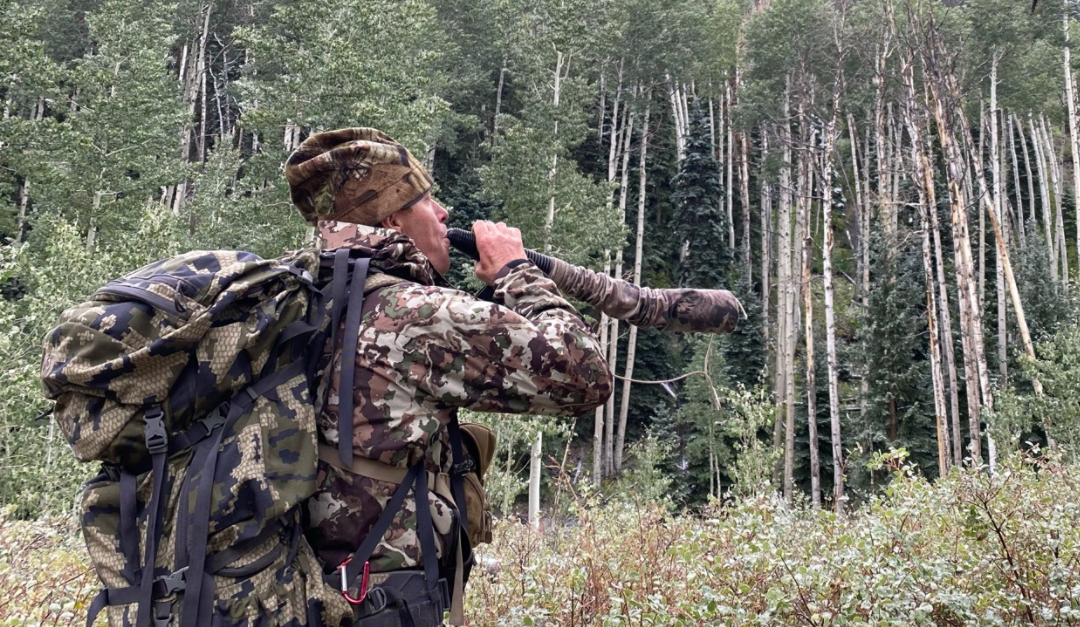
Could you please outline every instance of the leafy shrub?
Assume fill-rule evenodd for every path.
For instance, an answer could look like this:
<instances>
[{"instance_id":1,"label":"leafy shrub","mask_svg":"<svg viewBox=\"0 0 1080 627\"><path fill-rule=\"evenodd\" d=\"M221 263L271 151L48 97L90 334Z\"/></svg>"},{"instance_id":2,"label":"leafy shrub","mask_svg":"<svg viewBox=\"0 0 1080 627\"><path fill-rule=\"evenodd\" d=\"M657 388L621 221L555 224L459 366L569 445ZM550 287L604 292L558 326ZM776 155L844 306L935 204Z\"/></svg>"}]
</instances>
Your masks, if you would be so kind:
<instances>
[{"instance_id":1,"label":"leafy shrub","mask_svg":"<svg viewBox=\"0 0 1080 627\"><path fill-rule=\"evenodd\" d=\"M468 602L472 625L926 625L1054 625L1080 622L1080 505L1076 498L1080 469L1014 455L991 477L982 470L955 471L933 485L903 466L885 491L856 512L843 516L802 507L788 509L776 495L749 496L724 509L714 504L705 517L671 516L658 507L640 509L620 503L598 508L580 502L580 524L539 534L517 523L500 523L494 543L480 554L486 569L475 571Z\"/></svg>"},{"instance_id":2,"label":"leafy shrub","mask_svg":"<svg viewBox=\"0 0 1080 627\"><path fill-rule=\"evenodd\" d=\"M481 547L467 596L468 624L479 627L534 625L558 626L851 625L1080 625L1080 468L1050 460L1012 455L992 477L983 469L955 470L933 485L901 465L889 486L865 506L845 515L785 505L775 494L739 498L724 508L714 502L704 517L670 514L659 506L636 506L620 499L601 505L591 496L575 502L576 523L537 531L508 519L498 521L494 543ZM76 625L97 584L71 522L60 519L15 523L0 516L0 625ZM882 456L881 462L897 467L903 455Z\"/></svg>"}]
</instances>

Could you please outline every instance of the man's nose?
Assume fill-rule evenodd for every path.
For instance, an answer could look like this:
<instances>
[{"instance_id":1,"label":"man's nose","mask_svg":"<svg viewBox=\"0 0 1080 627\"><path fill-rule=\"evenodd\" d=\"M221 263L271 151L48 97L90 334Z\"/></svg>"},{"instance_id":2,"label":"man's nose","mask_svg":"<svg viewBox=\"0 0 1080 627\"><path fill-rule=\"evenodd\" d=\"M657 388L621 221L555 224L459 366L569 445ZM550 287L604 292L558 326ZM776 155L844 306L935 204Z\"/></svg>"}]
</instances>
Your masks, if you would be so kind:
<instances>
[{"instance_id":1,"label":"man's nose","mask_svg":"<svg viewBox=\"0 0 1080 627\"><path fill-rule=\"evenodd\" d=\"M438 209L437 213L438 219L440 223L444 223L448 220L449 214L446 208L444 208L441 204L437 204Z\"/></svg>"}]
</instances>

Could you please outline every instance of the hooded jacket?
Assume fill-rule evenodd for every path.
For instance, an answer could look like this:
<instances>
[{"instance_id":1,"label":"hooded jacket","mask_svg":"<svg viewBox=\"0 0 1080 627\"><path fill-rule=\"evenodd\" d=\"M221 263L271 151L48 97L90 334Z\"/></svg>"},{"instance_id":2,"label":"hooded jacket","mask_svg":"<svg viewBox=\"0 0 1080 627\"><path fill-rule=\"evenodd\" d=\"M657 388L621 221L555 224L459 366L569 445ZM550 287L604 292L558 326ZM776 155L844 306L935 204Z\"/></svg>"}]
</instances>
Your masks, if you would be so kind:
<instances>
[{"instance_id":1,"label":"hooded jacket","mask_svg":"<svg viewBox=\"0 0 1080 627\"><path fill-rule=\"evenodd\" d=\"M339 438L337 415L341 394L350 392L354 398L352 443L355 455L406 469L422 459L430 473L449 473L451 462L446 425L457 407L487 412L574 416L601 405L612 393L612 377L598 341L576 310L560 294L554 283L530 262L513 266L495 281L493 303L449 287L407 236L393 231L348 225L357 231L346 242L367 252L374 275L368 280L359 341L354 354L336 355L327 349L324 359L330 379L326 407L319 419L320 438L336 448ZM335 567L354 552L374 524L398 485L351 473L323 463L317 492L307 503L309 541L328 567ZM415 567L420 564L414 499L408 499L370 560L373 573ZM429 501L439 555L445 555L453 525L451 506L432 491ZM341 381L341 361L354 358L356 367L351 387Z\"/></svg>"}]
</instances>

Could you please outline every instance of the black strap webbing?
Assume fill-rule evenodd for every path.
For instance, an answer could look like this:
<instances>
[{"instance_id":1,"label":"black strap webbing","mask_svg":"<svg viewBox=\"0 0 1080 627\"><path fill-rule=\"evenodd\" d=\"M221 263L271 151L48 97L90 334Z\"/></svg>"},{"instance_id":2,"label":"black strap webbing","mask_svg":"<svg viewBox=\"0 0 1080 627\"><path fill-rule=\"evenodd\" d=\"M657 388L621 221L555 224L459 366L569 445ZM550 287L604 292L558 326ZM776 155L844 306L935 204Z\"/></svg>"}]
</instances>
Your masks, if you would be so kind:
<instances>
[{"instance_id":1,"label":"black strap webbing","mask_svg":"<svg viewBox=\"0 0 1080 627\"><path fill-rule=\"evenodd\" d=\"M352 466L353 452L353 381L355 370L355 353L359 337L359 333L362 317L362 307L364 296L364 287L369 268L370 258L355 259L350 289L340 360L341 366L339 390L338 433L338 451L340 460L347 467Z\"/></svg>"},{"instance_id":2,"label":"black strap webbing","mask_svg":"<svg viewBox=\"0 0 1080 627\"><path fill-rule=\"evenodd\" d=\"M331 285L331 321L330 325L331 333L331 340L330 347L331 351L336 350L342 313L345 311L345 301L347 297L349 256L350 248L340 248L334 251L334 264Z\"/></svg>"},{"instance_id":3,"label":"black strap webbing","mask_svg":"<svg viewBox=\"0 0 1080 627\"><path fill-rule=\"evenodd\" d=\"M432 603L440 602L441 598L438 587L439 573L438 559L434 537L434 527L431 516L428 489L428 472L419 472L417 480L417 484L415 492L416 506L417 532L420 541L421 555L426 579L428 595ZM423 466L423 460L416 465Z\"/></svg>"},{"instance_id":4,"label":"black strap webbing","mask_svg":"<svg viewBox=\"0 0 1080 627\"><path fill-rule=\"evenodd\" d=\"M370 558L375 549L389 529L392 522L401 509L407 495L417 481L418 476L424 475L426 480L426 474L423 470L423 462L419 462L410 469L386 506L374 525L368 532L364 540L351 557L342 574L339 568L338 575L343 574L345 582L348 587L362 574L364 565Z\"/></svg>"},{"instance_id":5,"label":"black strap webbing","mask_svg":"<svg viewBox=\"0 0 1080 627\"><path fill-rule=\"evenodd\" d=\"M452 455L451 490L455 502L462 531L468 537L467 508L464 489L464 473L470 470L467 466L462 443L460 425L456 409L452 412L448 429Z\"/></svg>"},{"instance_id":6,"label":"black strap webbing","mask_svg":"<svg viewBox=\"0 0 1080 627\"><path fill-rule=\"evenodd\" d=\"M305 372L305 361L295 361L288 366L262 379L246 389L246 393L241 394L234 398L224 425L212 440L211 453L207 455L200 472L195 511L196 516L191 526L190 536L188 582L181 610L181 627L197 627L209 624L212 606L213 582L212 577L206 577L206 566L210 511L219 450L224 436L241 416L247 413L254 401L277 386Z\"/></svg>"},{"instance_id":7,"label":"black strap webbing","mask_svg":"<svg viewBox=\"0 0 1080 627\"><path fill-rule=\"evenodd\" d=\"M141 576L139 603L136 624L140 626L149 624L155 574L155 564L160 525L164 509L164 503L167 498L165 491L165 467L168 453L167 436L163 424L163 415L160 407L153 407L143 416L146 423L146 439L148 448L151 454L153 483L151 497L147 508L148 519L145 546L146 547Z\"/></svg>"},{"instance_id":8,"label":"black strap webbing","mask_svg":"<svg viewBox=\"0 0 1080 627\"><path fill-rule=\"evenodd\" d=\"M119 524L120 544L124 557L125 565L121 572L130 584L135 584L140 574L139 539L137 524L138 509L137 496L137 478L135 474L128 472L120 468L120 517Z\"/></svg>"}]
</instances>

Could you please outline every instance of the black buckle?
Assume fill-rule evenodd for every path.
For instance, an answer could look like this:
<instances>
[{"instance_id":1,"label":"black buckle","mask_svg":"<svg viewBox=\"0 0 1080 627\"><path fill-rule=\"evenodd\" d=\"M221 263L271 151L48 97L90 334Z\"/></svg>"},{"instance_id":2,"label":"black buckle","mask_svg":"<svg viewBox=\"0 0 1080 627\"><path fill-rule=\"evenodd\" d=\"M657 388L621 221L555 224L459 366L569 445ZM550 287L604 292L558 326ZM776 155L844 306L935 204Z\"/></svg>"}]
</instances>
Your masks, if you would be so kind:
<instances>
[{"instance_id":1,"label":"black buckle","mask_svg":"<svg viewBox=\"0 0 1080 627\"><path fill-rule=\"evenodd\" d=\"M364 607L362 611L366 614L374 614L379 612L386 608L389 603L389 600L385 590L379 587L369 589L365 598Z\"/></svg>"},{"instance_id":2,"label":"black buckle","mask_svg":"<svg viewBox=\"0 0 1080 627\"><path fill-rule=\"evenodd\" d=\"M172 622L171 607L172 603L168 601L156 601L153 605L153 623L154 627L170 627Z\"/></svg>"},{"instance_id":3,"label":"black buckle","mask_svg":"<svg viewBox=\"0 0 1080 627\"><path fill-rule=\"evenodd\" d=\"M163 423L163 411L158 407L153 407L145 412L144 417L146 426L145 441L147 448L152 455L166 452L168 449L168 435Z\"/></svg>"},{"instance_id":4,"label":"black buckle","mask_svg":"<svg viewBox=\"0 0 1080 627\"><path fill-rule=\"evenodd\" d=\"M177 592L181 592L186 590L186 573L189 567L184 567L160 579L163 586L164 597Z\"/></svg>"},{"instance_id":5,"label":"black buckle","mask_svg":"<svg viewBox=\"0 0 1080 627\"><path fill-rule=\"evenodd\" d=\"M476 466L472 459L466 459L460 463L451 465L451 473L456 476L462 476L474 471Z\"/></svg>"},{"instance_id":6,"label":"black buckle","mask_svg":"<svg viewBox=\"0 0 1080 627\"><path fill-rule=\"evenodd\" d=\"M206 435L209 436L218 428L224 425L226 421L223 414L227 413L228 405L227 403L200 420L198 422L202 427L206 429Z\"/></svg>"},{"instance_id":7,"label":"black buckle","mask_svg":"<svg viewBox=\"0 0 1080 627\"><path fill-rule=\"evenodd\" d=\"M309 271L296 265L288 265L288 271L302 282L308 285L312 285L315 281Z\"/></svg>"}]
</instances>

